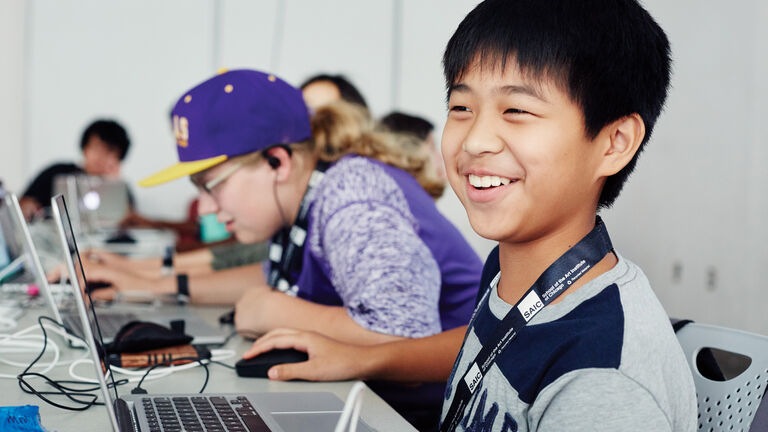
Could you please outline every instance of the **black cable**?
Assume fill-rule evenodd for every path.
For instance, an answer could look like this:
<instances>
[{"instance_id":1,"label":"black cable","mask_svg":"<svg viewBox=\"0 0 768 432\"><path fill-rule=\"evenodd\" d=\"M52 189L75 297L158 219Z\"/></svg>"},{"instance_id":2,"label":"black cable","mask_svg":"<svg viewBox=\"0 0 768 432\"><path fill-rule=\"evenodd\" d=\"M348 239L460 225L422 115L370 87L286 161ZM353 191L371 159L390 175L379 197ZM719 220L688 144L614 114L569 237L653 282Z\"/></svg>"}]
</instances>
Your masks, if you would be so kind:
<instances>
[{"instance_id":1,"label":"black cable","mask_svg":"<svg viewBox=\"0 0 768 432\"><path fill-rule=\"evenodd\" d=\"M277 207L281 217L282 227L285 228L289 227L288 221L285 215L278 197L277 190L277 179L278 173L276 169L275 174L275 179L273 183L273 193Z\"/></svg>"},{"instance_id":2,"label":"black cable","mask_svg":"<svg viewBox=\"0 0 768 432\"><path fill-rule=\"evenodd\" d=\"M95 382L64 380L53 380L40 373L30 372L30 370L43 356L46 350L48 336L44 326L43 321L48 321L58 327L67 330L63 325L51 318L46 316L40 316L37 320L43 334L43 346L40 353L36 357L17 378L20 389L27 394L33 394L45 402L55 407L68 410L77 411L83 411L95 405L103 405L103 402L98 402L98 396L88 392L99 390L98 384ZM34 378L32 377L42 378L44 382L54 388L56 391L39 391L25 378ZM48 395L64 396L74 403L82 406L71 406L63 405L48 398ZM80 388L72 387L73 384L84 386L88 385L92 387ZM77 336L73 335L71 336L85 343L83 339Z\"/></svg>"},{"instance_id":3,"label":"black cable","mask_svg":"<svg viewBox=\"0 0 768 432\"><path fill-rule=\"evenodd\" d=\"M227 344L232 338L238 334L237 331L233 331L228 335L227 335L225 339L221 344L217 344L217 346L223 346Z\"/></svg>"},{"instance_id":4,"label":"black cable","mask_svg":"<svg viewBox=\"0 0 768 432\"><path fill-rule=\"evenodd\" d=\"M141 385L146 377L151 373L151 371L158 367L168 365L166 364L172 361L185 360L190 360L197 361L205 369L206 375L202 388L198 392L203 393L209 381L210 372L208 366L211 362L235 371L235 367L217 360L206 359L197 357L188 357L184 358L180 358L156 364L147 369L147 370L137 385L131 392L141 394L146 393L145 389L141 388Z\"/></svg>"},{"instance_id":5,"label":"black cable","mask_svg":"<svg viewBox=\"0 0 768 432\"><path fill-rule=\"evenodd\" d=\"M83 411L95 405L104 405L104 402L98 402L98 396L88 392L100 390L99 382L64 380L53 380L40 373L30 372L31 368L43 357L47 348L48 336L42 321L48 321L61 329L69 330L64 326L48 316L39 316L38 323L43 334L43 346L40 352L17 378L20 389L27 394L33 394L48 404L58 408L74 411ZM210 376L209 363L215 363L233 370L234 367L218 361L196 357L183 357L156 364L148 368L132 393L137 391L147 393L140 387L147 376L156 368L178 360L187 360L199 362L205 371L205 379L199 393L203 393L209 381ZM53 387L56 391L42 391L38 390L24 378L41 377L45 383ZM71 406L63 405L47 398L48 395L64 396L80 406ZM126 384L130 381L122 379L107 384L108 388ZM71 336L86 344L83 338L70 333ZM72 385L91 386L78 388ZM233 332L229 337L237 333Z\"/></svg>"},{"instance_id":6,"label":"black cable","mask_svg":"<svg viewBox=\"0 0 768 432\"><path fill-rule=\"evenodd\" d=\"M216 360L209 360L210 363L214 363L232 370L235 370L236 368L235 366L227 364L223 362Z\"/></svg>"},{"instance_id":7,"label":"black cable","mask_svg":"<svg viewBox=\"0 0 768 432\"><path fill-rule=\"evenodd\" d=\"M176 362L182 360L197 361L205 370L206 374L204 382L202 387L198 393L203 393L207 385L209 380L210 372L208 368L208 359L197 357L182 357L169 360L153 365L147 369L135 388L132 391L132 393L147 393L141 386L146 377L150 374L152 370L162 366L168 366L169 363Z\"/></svg>"}]
</instances>

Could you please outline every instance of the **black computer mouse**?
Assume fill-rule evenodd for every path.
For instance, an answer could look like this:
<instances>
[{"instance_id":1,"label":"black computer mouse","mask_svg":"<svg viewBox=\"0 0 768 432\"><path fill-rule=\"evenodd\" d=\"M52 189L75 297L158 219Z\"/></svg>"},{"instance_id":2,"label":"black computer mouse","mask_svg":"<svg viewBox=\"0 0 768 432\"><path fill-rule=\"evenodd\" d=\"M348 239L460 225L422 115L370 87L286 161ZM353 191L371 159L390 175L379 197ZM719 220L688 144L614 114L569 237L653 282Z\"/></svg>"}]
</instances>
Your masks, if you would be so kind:
<instances>
[{"instance_id":1,"label":"black computer mouse","mask_svg":"<svg viewBox=\"0 0 768 432\"><path fill-rule=\"evenodd\" d=\"M126 231L118 231L113 235L106 239L106 243L111 244L134 244L138 241L130 234Z\"/></svg>"},{"instance_id":2,"label":"black computer mouse","mask_svg":"<svg viewBox=\"0 0 768 432\"><path fill-rule=\"evenodd\" d=\"M112 287L112 284L108 282L94 281L95 282L88 281L86 285L86 292L92 292L101 289L109 288Z\"/></svg>"},{"instance_id":3,"label":"black computer mouse","mask_svg":"<svg viewBox=\"0 0 768 432\"><path fill-rule=\"evenodd\" d=\"M273 366L278 364L303 362L308 360L308 355L304 352L292 349L280 349L269 351L249 359L242 359L235 364L236 371L239 376L246 377L267 378L267 372Z\"/></svg>"}]
</instances>

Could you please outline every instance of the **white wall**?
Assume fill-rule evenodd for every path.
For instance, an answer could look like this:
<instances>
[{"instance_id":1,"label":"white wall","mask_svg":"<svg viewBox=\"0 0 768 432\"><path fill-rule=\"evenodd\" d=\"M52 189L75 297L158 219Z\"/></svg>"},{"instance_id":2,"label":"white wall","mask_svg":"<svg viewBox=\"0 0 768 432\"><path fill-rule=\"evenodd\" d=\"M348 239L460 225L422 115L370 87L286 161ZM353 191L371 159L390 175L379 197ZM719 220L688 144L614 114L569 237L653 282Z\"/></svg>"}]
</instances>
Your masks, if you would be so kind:
<instances>
[{"instance_id":1,"label":"white wall","mask_svg":"<svg viewBox=\"0 0 768 432\"><path fill-rule=\"evenodd\" d=\"M15 191L22 187L24 181L25 173L22 165L24 148L24 130L23 123L24 101L24 65L25 3L21 0L0 0L0 57L1 61L0 74L0 179L9 190Z\"/></svg>"},{"instance_id":2,"label":"white wall","mask_svg":"<svg viewBox=\"0 0 768 432\"><path fill-rule=\"evenodd\" d=\"M166 115L179 93L223 67L250 67L271 70L294 84L319 71L345 73L362 91L377 116L394 108L426 116L441 129L445 114L445 94L440 62L443 48L456 26L477 0L364 1L344 0L228 0L112 1L38 0L28 1L0 0L0 53L12 66L0 68L1 175L18 188L49 161L76 156L78 135L88 121L102 115L115 116L129 126L134 144L125 171L133 181L176 160ZM668 33L673 46L674 78L667 108L645 153L615 208L603 213L618 250L645 268L669 314L768 333L768 320L761 319L768 296L760 273L767 263L768 209L767 131L764 119L768 114L768 52L763 41L768 40L768 3L758 0L743 0L737 3L691 0L648 0L644 2ZM182 181L137 192L141 209L150 214L178 216L193 193L187 182ZM480 255L485 255L493 244L471 232L464 212L449 190L438 206L460 227ZM20 152L14 143L23 142L25 150Z\"/></svg>"},{"instance_id":3,"label":"white wall","mask_svg":"<svg viewBox=\"0 0 768 432\"><path fill-rule=\"evenodd\" d=\"M144 0L126 2L38 0L30 3L31 36L27 42L28 52L26 142L30 150L23 166L29 178L52 161L76 159L79 155L79 139L83 128L96 117L112 117L127 126L133 144L125 163L125 177L133 181L162 168L176 160L175 146L170 133L169 111L178 96L188 86L213 72L213 2L201 0L193 1L179 0L159 2ZM165 186L138 191L139 208L150 214L181 216L194 192L190 184L182 181Z\"/></svg>"},{"instance_id":4,"label":"white wall","mask_svg":"<svg viewBox=\"0 0 768 432\"><path fill-rule=\"evenodd\" d=\"M688 0L684 1L646 0L645 4L666 31L672 43L674 72L669 100L652 139L625 191L605 218L618 249L641 265L649 276L662 302L673 315L768 333L764 307L768 302L768 286L761 274L768 263L768 227L768 200L765 192L768 181L768 132L764 120L768 115L768 85L764 79L768 74L768 31L764 24L768 18L768 4L759 0L747 0L735 3Z\"/></svg>"},{"instance_id":5,"label":"white wall","mask_svg":"<svg viewBox=\"0 0 768 432\"><path fill-rule=\"evenodd\" d=\"M453 0L449 1L433 0L416 2L410 1L403 2L401 58L401 68L396 109L424 116L434 123L436 127L435 136L440 137L447 112L445 87L442 70L442 56L447 42L461 20L479 1ZM464 209L450 186L438 202L438 207L444 214L451 215L451 220L465 235L469 242L483 259L484 259L496 243L480 237L471 228Z\"/></svg>"}]
</instances>

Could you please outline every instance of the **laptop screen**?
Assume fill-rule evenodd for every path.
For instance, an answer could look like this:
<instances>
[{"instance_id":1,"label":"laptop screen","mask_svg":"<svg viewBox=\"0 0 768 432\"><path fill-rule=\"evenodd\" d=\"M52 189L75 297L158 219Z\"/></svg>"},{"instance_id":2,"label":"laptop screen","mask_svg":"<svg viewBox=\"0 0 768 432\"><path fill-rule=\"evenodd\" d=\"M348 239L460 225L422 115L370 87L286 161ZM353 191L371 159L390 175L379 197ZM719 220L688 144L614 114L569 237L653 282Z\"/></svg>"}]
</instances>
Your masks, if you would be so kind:
<instances>
[{"instance_id":1,"label":"laptop screen","mask_svg":"<svg viewBox=\"0 0 768 432\"><path fill-rule=\"evenodd\" d=\"M100 363L101 367L95 366L96 370L102 369L104 375L98 374L98 380L106 399L105 404L113 419L115 418L112 405L113 401L119 397L117 391L113 375L110 369L103 346L103 340L96 316L92 300L86 289L86 279L73 231L68 211L63 196L58 195L52 199L52 207L60 235L61 242L68 254L66 258L70 279L73 283L77 306L85 332L84 336L92 352L91 357L96 365ZM105 376L109 377L114 394L110 394L106 384Z\"/></svg>"},{"instance_id":2,"label":"laptop screen","mask_svg":"<svg viewBox=\"0 0 768 432\"><path fill-rule=\"evenodd\" d=\"M14 225L11 210L4 199L0 199L0 282L5 282L14 278L24 271L23 251L18 241L17 231Z\"/></svg>"},{"instance_id":3,"label":"laptop screen","mask_svg":"<svg viewBox=\"0 0 768 432\"><path fill-rule=\"evenodd\" d=\"M0 205L4 205L7 208L12 220L13 228L20 236L23 244L22 247L23 252L26 256L27 269L31 272L32 278L39 288L43 297L48 304L55 320L59 323L63 323L56 301L53 296L49 285L36 248L33 242L29 228L25 220L16 195L12 194L7 194L4 200L0 200Z\"/></svg>"},{"instance_id":4,"label":"laptop screen","mask_svg":"<svg viewBox=\"0 0 768 432\"><path fill-rule=\"evenodd\" d=\"M0 269L3 269L11 263L11 261L6 241L5 240L4 234L2 229L0 229Z\"/></svg>"}]
</instances>

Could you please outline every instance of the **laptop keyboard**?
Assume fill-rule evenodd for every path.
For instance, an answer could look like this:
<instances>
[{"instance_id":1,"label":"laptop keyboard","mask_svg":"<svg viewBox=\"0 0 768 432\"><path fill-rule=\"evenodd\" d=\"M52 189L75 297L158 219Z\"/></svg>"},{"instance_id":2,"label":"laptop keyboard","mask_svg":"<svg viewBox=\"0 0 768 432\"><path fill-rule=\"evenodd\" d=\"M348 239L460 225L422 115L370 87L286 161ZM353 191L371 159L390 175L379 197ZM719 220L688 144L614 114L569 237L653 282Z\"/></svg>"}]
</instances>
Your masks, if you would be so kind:
<instances>
[{"instance_id":1,"label":"laptop keyboard","mask_svg":"<svg viewBox=\"0 0 768 432\"><path fill-rule=\"evenodd\" d=\"M245 396L232 396L228 397L216 396L200 396L196 397L148 397L142 398L141 403L149 425L149 432L256 432L271 432L268 427L257 413Z\"/></svg>"},{"instance_id":2,"label":"laptop keyboard","mask_svg":"<svg viewBox=\"0 0 768 432\"><path fill-rule=\"evenodd\" d=\"M99 327L103 337L109 338L115 336L123 326L129 322L137 320L138 316L132 313L114 312L102 314L98 315ZM78 316L66 314L62 316L63 321L70 329L74 331L76 335L82 335L84 334L81 322Z\"/></svg>"},{"instance_id":3,"label":"laptop keyboard","mask_svg":"<svg viewBox=\"0 0 768 432\"><path fill-rule=\"evenodd\" d=\"M102 335L116 335L123 326L128 323L139 319L138 316L132 313L111 312L106 314L99 314L98 317L99 324Z\"/></svg>"}]
</instances>

